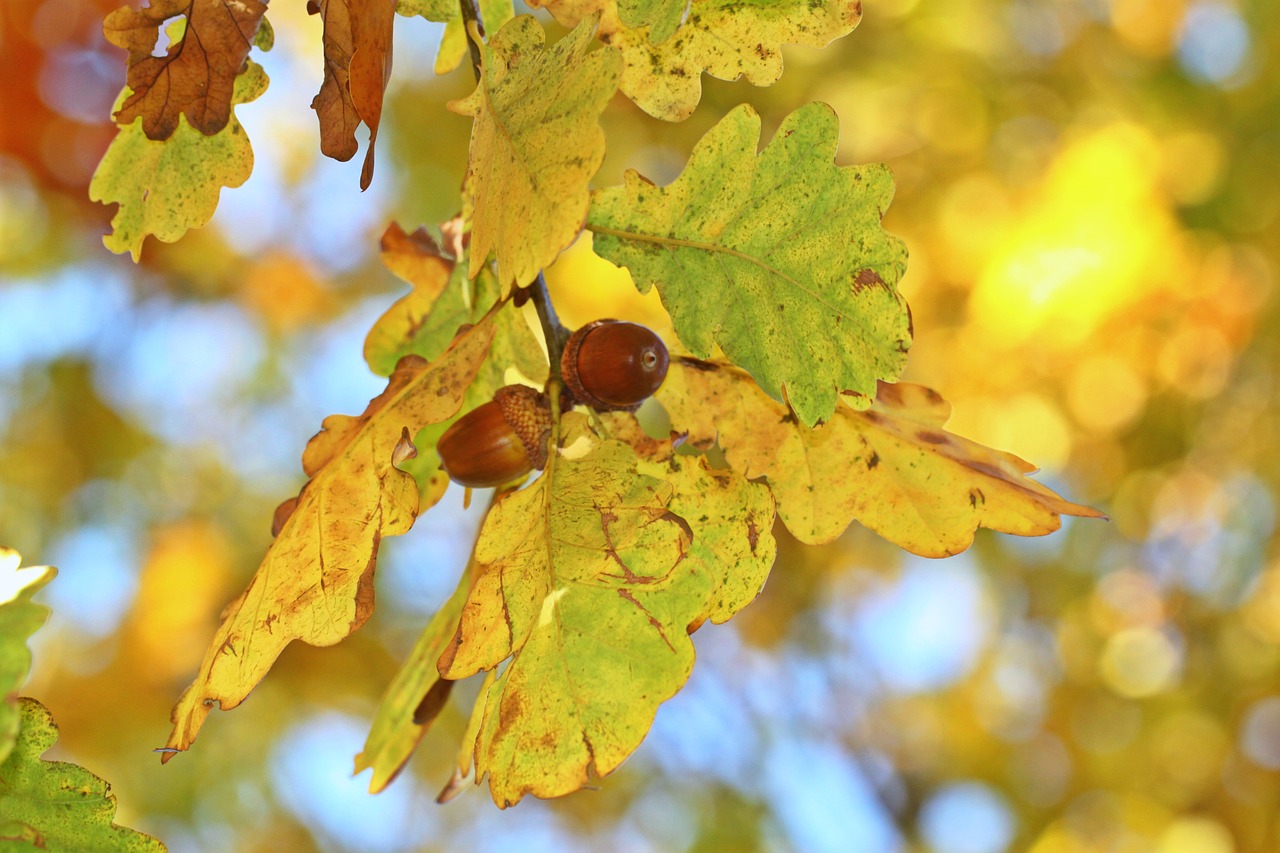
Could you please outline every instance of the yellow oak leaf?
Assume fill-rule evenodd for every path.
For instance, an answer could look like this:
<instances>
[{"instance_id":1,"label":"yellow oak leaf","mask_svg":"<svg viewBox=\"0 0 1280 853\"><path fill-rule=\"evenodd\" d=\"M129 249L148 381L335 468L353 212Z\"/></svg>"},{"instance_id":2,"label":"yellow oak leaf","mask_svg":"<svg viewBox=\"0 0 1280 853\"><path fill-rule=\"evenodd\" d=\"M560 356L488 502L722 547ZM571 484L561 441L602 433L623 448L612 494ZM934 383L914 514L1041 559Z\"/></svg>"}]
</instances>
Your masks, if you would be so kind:
<instances>
[{"instance_id":1,"label":"yellow oak leaf","mask_svg":"<svg viewBox=\"0 0 1280 853\"><path fill-rule=\"evenodd\" d=\"M644 738L659 703L673 695L689 676L694 652L686 631L702 619L714 583L699 560L689 560L689 530L668 508L674 491L667 481L636 473L636 455L623 443L605 440L581 455L577 441L572 458L554 454L543 476L527 488L500 498L486 519L476 546L474 579L454 641L438 662L444 678L461 678L513 658L487 694L475 750L476 778L489 774L493 800L504 808L528 793L541 797L561 796L616 768ZM565 415L565 422L583 419L581 415Z\"/></svg>"},{"instance_id":2,"label":"yellow oak leaf","mask_svg":"<svg viewBox=\"0 0 1280 853\"><path fill-rule=\"evenodd\" d=\"M417 356L406 356L389 379L387 388L357 417L334 415L324 419L323 428L308 444L301 459L309 480L297 497L283 503L275 515L276 538L248 587L227 609L193 684L183 694L172 712L174 727L167 746L176 752L190 747L215 702L225 711L239 704L267 672L286 645L296 639L318 646L333 645L360 627L373 612L373 571L381 537L402 534L412 526L419 509L417 485L397 464L415 452L407 437L427 424L440 421L456 413L493 340L494 324L490 316L460 335L443 355L431 363Z\"/></svg>"},{"instance_id":3,"label":"yellow oak leaf","mask_svg":"<svg viewBox=\"0 0 1280 853\"><path fill-rule=\"evenodd\" d=\"M141 117L120 128L95 171L88 190L91 200L119 206L112 220L113 232L103 238L104 245L114 253L130 252L135 262L140 259L143 242L148 233L165 242L174 242L191 229L205 225L214 214L222 187L236 188L245 182L253 169L253 152L247 137L232 108L228 122L210 137L186 123L186 113L177 116L177 127L164 142L147 138ZM266 91L268 80L260 65L248 60L246 70L236 77L232 105L250 102ZM130 92L126 87L121 100Z\"/></svg>"},{"instance_id":4,"label":"yellow oak leaf","mask_svg":"<svg viewBox=\"0 0 1280 853\"><path fill-rule=\"evenodd\" d=\"M566 794L615 769L643 740L659 704L683 686L694 661L689 634L709 618L722 623L759 594L777 550L771 531L775 506L767 489L729 470L710 470L703 459L658 456L661 461L641 461L625 443L595 436L580 413L563 418L563 450L552 456L545 474L525 490L502 496L485 520L471 565L471 584L454 639L439 658L440 676L454 680L511 661L479 696L473 718L476 780L488 774L493 801L506 808L528 793L544 798ZM468 764L464 757L443 797L455 793Z\"/></svg>"},{"instance_id":5,"label":"yellow oak leaf","mask_svg":"<svg viewBox=\"0 0 1280 853\"><path fill-rule=\"evenodd\" d=\"M412 285L413 289L393 304L373 325L365 339L364 356L371 370L380 375L389 376L401 356L412 352L429 359L439 354L449 342L459 325L472 319L457 311L435 311L436 304L450 282L457 263L422 226L409 235L395 221L385 229L380 242L383 263L395 275Z\"/></svg>"},{"instance_id":6,"label":"yellow oak leaf","mask_svg":"<svg viewBox=\"0 0 1280 853\"><path fill-rule=\"evenodd\" d=\"M864 412L841 405L829 421L817 429L805 428L788 408L765 395L746 373L729 365L676 358L657 396L670 415L673 429L687 432L691 445L707 448L718 440L731 466L748 477L765 477L778 503L778 516L800 541L814 545L835 540L854 519L908 551L926 557L946 557L968 548L979 526L1019 536L1045 535L1059 528L1061 515L1105 517L1094 509L1069 502L1027 476L1037 469L1014 455L995 450L943 430L951 408L936 392L919 385L881 383L874 403Z\"/></svg>"},{"instance_id":7,"label":"yellow oak leaf","mask_svg":"<svg viewBox=\"0 0 1280 853\"><path fill-rule=\"evenodd\" d=\"M588 184L603 159L606 140L597 120L617 87L621 64L616 50L586 51L592 40L595 20L587 20L553 46L544 49L545 35L540 24L531 16L519 16L502 27L481 49L483 58L482 78L472 94L449 105L456 112L474 117L467 176L474 205L469 273L473 278L486 263L490 252L496 255L499 281L503 288L527 283L577 237L582 228L589 204Z\"/></svg>"},{"instance_id":8,"label":"yellow oak leaf","mask_svg":"<svg viewBox=\"0 0 1280 853\"><path fill-rule=\"evenodd\" d=\"M861 18L861 0L692 0L688 4L662 0L532 0L530 6L547 8L564 26L573 26L591 14L600 14L598 39L621 50L623 66L620 89L644 111L660 120L681 121L693 112L701 98L701 74L705 72L725 81L742 77L755 86L770 86L780 78L784 66L780 48L784 43L821 47L854 30Z\"/></svg>"}]
</instances>

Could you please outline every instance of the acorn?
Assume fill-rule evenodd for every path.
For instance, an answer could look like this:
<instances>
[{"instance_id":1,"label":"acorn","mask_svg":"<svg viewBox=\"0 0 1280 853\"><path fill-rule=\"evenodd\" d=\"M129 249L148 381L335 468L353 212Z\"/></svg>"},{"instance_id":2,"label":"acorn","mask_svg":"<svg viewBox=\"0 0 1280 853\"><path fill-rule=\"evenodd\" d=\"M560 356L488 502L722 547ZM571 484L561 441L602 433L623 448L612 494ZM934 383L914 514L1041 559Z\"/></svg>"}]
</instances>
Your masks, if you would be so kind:
<instances>
[{"instance_id":1,"label":"acorn","mask_svg":"<svg viewBox=\"0 0 1280 853\"><path fill-rule=\"evenodd\" d=\"M510 385L497 389L492 400L478 407L450 425L438 441L437 450L444 470L453 481L471 488L493 487L507 483L545 465L547 461L547 445L551 429L550 402L544 393L525 385Z\"/></svg>"},{"instance_id":2,"label":"acorn","mask_svg":"<svg viewBox=\"0 0 1280 853\"><path fill-rule=\"evenodd\" d=\"M599 411L634 411L662 385L669 367L669 356L666 346L656 334L644 326L624 321L604 319L591 322L575 331L566 344L561 361L561 371L566 388L574 401Z\"/></svg>"}]
</instances>

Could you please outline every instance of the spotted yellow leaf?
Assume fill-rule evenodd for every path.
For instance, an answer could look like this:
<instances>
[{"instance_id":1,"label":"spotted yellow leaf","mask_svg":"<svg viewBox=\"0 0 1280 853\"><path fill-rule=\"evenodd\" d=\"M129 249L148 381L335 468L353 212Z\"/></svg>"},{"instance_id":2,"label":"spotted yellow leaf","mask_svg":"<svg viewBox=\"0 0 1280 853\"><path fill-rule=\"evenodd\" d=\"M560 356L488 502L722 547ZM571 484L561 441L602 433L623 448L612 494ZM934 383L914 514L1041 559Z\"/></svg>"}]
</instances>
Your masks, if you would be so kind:
<instances>
[{"instance_id":1,"label":"spotted yellow leaf","mask_svg":"<svg viewBox=\"0 0 1280 853\"><path fill-rule=\"evenodd\" d=\"M1103 517L1097 510L1067 501L1029 476L1036 468L1017 457L949 433L943 428L951 408L936 392L919 385L882 383L872 406L863 412L842 405L820 429L805 428L789 409L766 396L744 372L730 366L678 358L657 396L671 417L673 429L687 432L691 444L705 448L718 441L733 468L748 477L764 477L778 502L778 515L790 531L803 542L815 545L836 539L854 519L911 553L941 558L967 549L978 526L1022 536L1044 535L1059 528L1061 515Z\"/></svg>"}]
</instances>

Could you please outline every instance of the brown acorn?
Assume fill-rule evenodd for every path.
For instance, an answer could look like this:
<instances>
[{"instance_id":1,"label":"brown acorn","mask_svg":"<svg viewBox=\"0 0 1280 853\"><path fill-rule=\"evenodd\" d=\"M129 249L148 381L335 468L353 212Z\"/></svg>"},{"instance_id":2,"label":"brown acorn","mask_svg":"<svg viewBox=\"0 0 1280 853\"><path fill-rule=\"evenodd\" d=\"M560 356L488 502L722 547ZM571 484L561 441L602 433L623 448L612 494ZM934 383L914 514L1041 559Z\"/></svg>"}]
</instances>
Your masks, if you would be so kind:
<instances>
[{"instance_id":1,"label":"brown acorn","mask_svg":"<svg viewBox=\"0 0 1280 853\"><path fill-rule=\"evenodd\" d=\"M452 424L438 440L437 449L444 470L452 480L462 485L475 488L498 486L516 479L535 469L543 469L547 460L547 444L551 428L550 400L543 393L525 385L509 385L498 389L492 400L476 408Z\"/></svg>"},{"instance_id":2,"label":"brown acorn","mask_svg":"<svg viewBox=\"0 0 1280 853\"><path fill-rule=\"evenodd\" d=\"M603 319L591 322L574 332L565 346L561 361L562 376L573 401L600 411L633 411L660 387L665 378L670 363L666 346L656 334L642 325L618 320Z\"/></svg>"}]
</instances>

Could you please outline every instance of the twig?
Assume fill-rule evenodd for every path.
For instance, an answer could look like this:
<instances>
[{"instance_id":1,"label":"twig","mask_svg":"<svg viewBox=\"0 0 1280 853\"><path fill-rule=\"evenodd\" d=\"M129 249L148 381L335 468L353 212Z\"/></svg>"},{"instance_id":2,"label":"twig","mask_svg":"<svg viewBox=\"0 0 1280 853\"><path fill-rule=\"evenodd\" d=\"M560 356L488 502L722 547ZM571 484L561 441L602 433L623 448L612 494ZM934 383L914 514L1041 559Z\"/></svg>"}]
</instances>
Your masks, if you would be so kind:
<instances>
[{"instance_id":1,"label":"twig","mask_svg":"<svg viewBox=\"0 0 1280 853\"><path fill-rule=\"evenodd\" d=\"M528 287L540 321L547 346L550 365L550 380L558 384L561 380L560 362L563 350L570 336L569 330L561 324L556 314L543 273L539 271L534 281Z\"/></svg>"},{"instance_id":2,"label":"twig","mask_svg":"<svg viewBox=\"0 0 1280 853\"><path fill-rule=\"evenodd\" d=\"M484 27L476 0L459 0L464 27L467 37L467 42L474 75L477 84L481 79L481 70L482 60L478 38L483 38L485 34ZM475 24L475 36L472 35L472 24Z\"/></svg>"}]
</instances>

